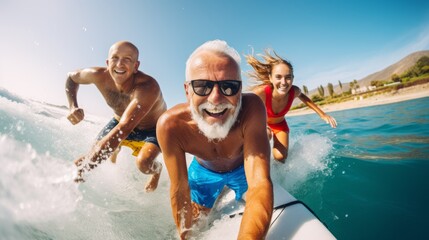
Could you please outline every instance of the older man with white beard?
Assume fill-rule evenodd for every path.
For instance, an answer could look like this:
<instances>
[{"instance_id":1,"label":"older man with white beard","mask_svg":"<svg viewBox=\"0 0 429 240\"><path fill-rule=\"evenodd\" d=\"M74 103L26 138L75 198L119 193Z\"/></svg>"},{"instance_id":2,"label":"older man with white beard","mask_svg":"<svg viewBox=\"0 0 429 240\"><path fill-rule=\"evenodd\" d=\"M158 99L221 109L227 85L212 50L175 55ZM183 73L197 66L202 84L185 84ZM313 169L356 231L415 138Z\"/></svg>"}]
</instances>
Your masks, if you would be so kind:
<instances>
[{"instance_id":1,"label":"older man with white beard","mask_svg":"<svg viewBox=\"0 0 429 240\"><path fill-rule=\"evenodd\" d=\"M238 53L225 42L220 40L215 40L204 43L193 52L186 63L186 80L184 85L187 98L187 103L178 104L167 111L159 119L157 126L157 136L171 182L170 193L173 216L181 239L189 238L192 234L192 227L203 214L208 214L213 205L225 185L234 191L239 201L246 192L246 202L245 209L239 232L238 239L263 239L267 232L271 218L273 203L273 191L270 176L270 147L265 125L266 119L265 108L260 98L251 93L242 93L241 83L240 57ZM186 153L191 154L195 157L187 170Z\"/></svg>"}]
</instances>

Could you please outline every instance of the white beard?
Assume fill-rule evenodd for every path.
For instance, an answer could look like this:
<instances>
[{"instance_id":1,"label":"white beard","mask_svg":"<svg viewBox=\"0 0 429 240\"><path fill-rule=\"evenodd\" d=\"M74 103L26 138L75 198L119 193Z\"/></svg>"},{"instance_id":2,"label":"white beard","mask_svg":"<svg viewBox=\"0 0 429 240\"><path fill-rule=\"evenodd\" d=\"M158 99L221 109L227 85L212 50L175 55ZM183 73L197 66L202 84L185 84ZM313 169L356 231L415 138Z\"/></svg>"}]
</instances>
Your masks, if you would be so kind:
<instances>
[{"instance_id":1,"label":"white beard","mask_svg":"<svg viewBox=\"0 0 429 240\"><path fill-rule=\"evenodd\" d=\"M202 116L203 109L211 109L220 108L222 109L227 108L234 109L234 106L230 104L226 104L214 105L210 103L206 102L202 104L198 107L198 112L190 100L190 106L192 119L196 122L199 129L209 141L217 140L218 141L222 141L228 134L231 128L235 123L239 113L241 109L241 96L232 116L229 116L226 121L222 124L217 123L211 124L207 123Z\"/></svg>"}]
</instances>

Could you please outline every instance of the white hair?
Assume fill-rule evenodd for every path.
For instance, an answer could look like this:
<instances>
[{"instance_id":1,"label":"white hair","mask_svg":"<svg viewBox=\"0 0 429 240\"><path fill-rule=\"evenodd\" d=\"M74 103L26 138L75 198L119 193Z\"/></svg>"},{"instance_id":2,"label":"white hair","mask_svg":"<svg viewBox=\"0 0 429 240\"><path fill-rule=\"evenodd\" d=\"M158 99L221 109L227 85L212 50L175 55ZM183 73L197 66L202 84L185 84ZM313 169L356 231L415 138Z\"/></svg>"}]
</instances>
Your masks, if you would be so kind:
<instances>
[{"instance_id":1,"label":"white hair","mask_svg":"<svg viewBox=\"0 0 429 240\"><path fill-rule=\"evenodd\" d=\"M237 64L238 68L238 72L241 72L240 66L241 60L241 58L239 54L235 49L228 45L226 41L220 40L215 40L207 41L196 49L194 51L189 57L186 63L186 81L190 81L189 76L189 69L191 60L193 59L195 55L202 51L207 51L219 53L224 54L232 58Z\"/></svg>"}]
</instances>

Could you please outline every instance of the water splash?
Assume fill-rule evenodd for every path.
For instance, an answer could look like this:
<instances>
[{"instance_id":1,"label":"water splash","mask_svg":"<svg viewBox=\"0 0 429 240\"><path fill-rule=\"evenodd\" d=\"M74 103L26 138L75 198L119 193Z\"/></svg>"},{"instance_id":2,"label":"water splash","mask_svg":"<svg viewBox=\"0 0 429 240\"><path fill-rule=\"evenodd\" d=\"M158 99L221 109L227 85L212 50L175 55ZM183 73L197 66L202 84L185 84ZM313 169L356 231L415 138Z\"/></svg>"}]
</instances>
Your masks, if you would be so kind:
<instances>
[{"instance_id":1,"label":"water splash","mask_svg":"<svg viewBox=\"0 0 429 240\"><path fill-rule=\"evenodd\" d=\"M0 212L6 212L8 216L8 225L32 224L36 225L56 219L60 219L74 211L81 196L75 184L73 184L71 172L71 165L67 165L55 158L49 155L40 155L32 148L31 144L23 145L5 135L1 135L0 140L0 144L8 147L0 149L0 165L3 165L0 169ZM12 231L12 229L1 229L4 230Z\"/></svg>"},{"instance_id":2,"label":"water splash","mask_svg":"<svg viewBox=\"0 0 429 240\"><path fill-rule=\"evenodd\" d=\"M308 134L300 134L295 136L291 136L288 158L284 164L278 162L272 159L271 172L273 181L277 182L287 189L292 190L297 188L313 174L318 173L329 174L331 170L329 164L330 162L329 155L333 149L333 144L329 138L316 133L312 133Z\"/></svg>"},{"instance_id":3,"label":"water splash","mask_svg":"<svg viewBox=\"0 0 429 240\"><path fill-rule=\"evenodd\" d=\"M65 117L68 112L66 108L44 104L28 100L18 102L4 97L0 97L0 163L2 167L0 171L0 239L142 239L146 238L157 239L173 239L176 233L170 210L167 175L162 173L157 192L147 194L143 189L148 176L141 173L136 167L130 150L124 149L118 157L117 165L106 161L88 175L88 182L80 185L73 182L73 176L76 170L72 160L89 150L98 132L107 121L90 115L86 115L86 120L73 127Z\"/></svg>"}]
</instances>

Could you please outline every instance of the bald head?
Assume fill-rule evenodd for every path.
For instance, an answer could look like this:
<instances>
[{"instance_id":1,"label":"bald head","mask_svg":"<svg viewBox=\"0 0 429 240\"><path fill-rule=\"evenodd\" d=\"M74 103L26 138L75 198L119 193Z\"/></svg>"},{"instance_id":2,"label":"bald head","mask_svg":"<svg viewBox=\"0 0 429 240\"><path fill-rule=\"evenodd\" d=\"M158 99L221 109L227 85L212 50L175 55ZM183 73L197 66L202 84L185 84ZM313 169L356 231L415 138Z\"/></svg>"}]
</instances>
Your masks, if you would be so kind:
<instances>
[{"instance_id":1,"label":"bald head","mask_svg":"<svg viewBox=\"0 0 429 240\"><path fill-rule=\"evenodd\" d=\"M139 51L137 47L133 44L131 42L125 41L118 41L111 46L109 50L109 57L111 56L113 52L117 51L119 49L128 49L128 51L132 52L135 57L135 60L138 60L139 56Z\"/></svg>"}]
</instances>

